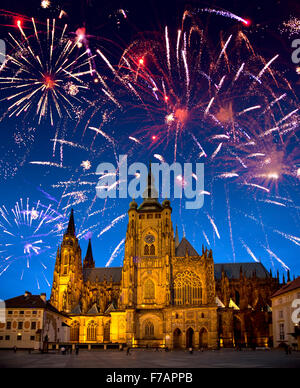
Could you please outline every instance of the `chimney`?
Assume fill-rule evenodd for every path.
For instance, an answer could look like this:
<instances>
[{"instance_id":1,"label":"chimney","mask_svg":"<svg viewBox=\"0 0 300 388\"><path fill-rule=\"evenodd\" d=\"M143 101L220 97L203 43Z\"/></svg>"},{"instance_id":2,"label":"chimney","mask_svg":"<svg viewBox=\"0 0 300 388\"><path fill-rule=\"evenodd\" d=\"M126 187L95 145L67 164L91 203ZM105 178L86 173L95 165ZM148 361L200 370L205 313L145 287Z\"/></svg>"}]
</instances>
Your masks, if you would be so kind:
<instances>
[{"instance_id":1,"label":"chimney","mask_svg":"<svg viewBox=\"0 0 300 388\"><path fill-rule=\"evenodd\" d=\"M46 293L41 293L40 296L42 300L46 303Z\"/></svg>"},{"instance_id":2,"label":"chimney","mask_svg":"<svg viewBox=\"0 0 300 388\"><path fill-rule=\"evenodd\" d=\"M27 291L25 291L24 296L27 297L32 295L31 292Z\"/></svg>"}]
</instances>

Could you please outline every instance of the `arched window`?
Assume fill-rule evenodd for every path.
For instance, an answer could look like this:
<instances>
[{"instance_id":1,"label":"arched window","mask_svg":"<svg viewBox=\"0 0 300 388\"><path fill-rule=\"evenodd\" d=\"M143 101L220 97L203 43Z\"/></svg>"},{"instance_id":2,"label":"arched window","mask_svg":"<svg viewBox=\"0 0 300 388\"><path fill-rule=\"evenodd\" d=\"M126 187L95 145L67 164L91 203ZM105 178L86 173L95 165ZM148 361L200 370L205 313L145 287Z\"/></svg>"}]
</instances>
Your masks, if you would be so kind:
<instances>
[{"instance_id":1,"label":"arched window","mask_svg":"<svg viewBox=\"0 0 300 388\"><path fill-rule=\"evenodd\" d=\"M174 301L176 305L197 305L202 303L202 291L201 282L198 276L194 273L189 271L185 271L185 272L177 274L177 275L174 281Z\"/></svg>"},{"instance_id":2,"label":"arched window","mask_svg":"<svg viewBox=\"0 0 300 388\"><path fill-rule=\"evenodd\" d=\"M110 322L107 322L104 327L104 339L103 337L104 342L109 342L110 340Z\"/></svg>"},{"instance_id":3,"label":"arched window","mask_svg":"<svg viewBox=\"0 0 300 388\"><path fill-rule=\"evenodd\" d=\"M150 247L150 255L155 255L155 247L153 243Z\"/></svg>"},{"instance_id":4,"label":"arched window","mask_svg":"<svg viewBox=\"0 0 300 388\"><path fill-rule=\"evenodd\" d=\"M87 329L87 341L96 341L97 337L97 326L95 322L94 321L90 321L88 324Z\"/></svg>"},{"instance_id":5,"label":"arched window","mask_svg":"<svg viewBox=\"0 0 300 388\"><path fill-rule=\"evenodd\" d=\"M144 298L147 299L155 299L155 287L154 283L151 279L147 279L144 286Z\"/></svg>"},{"instance_id":6,"label":"arched window","mask_svg":"<svg viewBox=\"0 0 300 388\"><path fill-rule=\"evenodd\" d=\"M71 325L70 332L70 341L74 342L78 342L79 340L79 329L80 325L78 321L74 321Z\"/></svg>"},{"instance_id":7,"label":"arched window","mask_svg":"<svg viewBox=\"0 0 300 388\"><path fill-rule=\"evenodd\" d=\"M154 335L154 326L152 322L151 321L147 321L145 324L145 337L153 337Z\"/></svg>"},{"instance_id":8,"label":"arched window","mask_svg":"<svg viewBox=\"0 0 300 388\"><path fill-rule=\"evenodd\" d=\"M149 245L145 245L144 250L144 255L149 255Z\"/></svg>"}]
</instances>

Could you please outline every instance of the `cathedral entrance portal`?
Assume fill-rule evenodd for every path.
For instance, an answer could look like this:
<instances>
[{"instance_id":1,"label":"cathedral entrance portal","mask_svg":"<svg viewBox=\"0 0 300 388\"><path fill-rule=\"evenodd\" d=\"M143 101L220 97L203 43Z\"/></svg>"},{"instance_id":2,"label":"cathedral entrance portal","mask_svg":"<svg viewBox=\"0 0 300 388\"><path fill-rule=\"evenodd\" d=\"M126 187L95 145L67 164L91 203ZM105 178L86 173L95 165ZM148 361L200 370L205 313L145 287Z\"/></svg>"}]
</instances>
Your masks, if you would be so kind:
<instances>
[{"instance_id":1,"label":"cathedral entrance portal","mask_svg":"<svg viewBox=\"0 0 300 388\"><path fill-rule=\"evenodd\" d=\"M181 348L182 336L182 332L178 328L174 331L173 336L173 347L174 349L178 349Z\"/></svg>"},{"instance_id":2,"label":"cathedral entrance portal","mask_svg":"<svg viewBox=\"0 0 300 388\"><path fill-rule=\"evenodd\" d=\"M190 348L193 347L194 339L194 330L191 328L189 328L186 333L186 348Z\"/></svg>"}]
</instances>

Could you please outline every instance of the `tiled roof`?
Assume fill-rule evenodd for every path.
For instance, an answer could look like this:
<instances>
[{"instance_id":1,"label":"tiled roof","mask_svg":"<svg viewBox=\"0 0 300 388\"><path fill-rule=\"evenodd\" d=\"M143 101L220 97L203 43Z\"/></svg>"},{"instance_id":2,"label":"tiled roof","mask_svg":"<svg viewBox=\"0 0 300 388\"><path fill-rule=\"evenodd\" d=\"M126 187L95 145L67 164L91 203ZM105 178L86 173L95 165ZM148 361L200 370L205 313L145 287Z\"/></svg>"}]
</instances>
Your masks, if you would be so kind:
<instances>
[{"instance_id":1,"label":"tiled roof","mask_svg":"<svg viewBox=\"0 0 300 388\"><path fill-rule=\"evenodd\" d=\"M244 275L248 278L252 277L255 271L257 278L262 279L268 278L270 276L268 271L266 269L261 263L254 262L252 263L215 263L214 266L215 279L221 279L222 273L222 268L229 279L238 279L240 276L240 269L242 269Z\"/></svg>"},{"instance_id":2,"label":"tiled roof","mask_svg":"<svg viewBox=\"0 0 300 388\"><path fill-rule=\"evenodd\" d=\"M30 295L30 294L26 296L22 295L6 300L5 303L6 308L45 308L46 304L40 295Z\"/></svg>"},{"instance_id":3,"label":"tiled roof","mask_svg":"<svg viewBox=\"0 0 300 388\"><path fill-rule=\"evenodd\" d=\"M180 243L176 249L175 252L175 256L178 257L183 257L186 255L186 251L187 252L189 256L199 256L199 254L197 252L185 237L183 237Z\"/></svg>"},{"instance_id":4,"label":"tiled roof","mask_svg":"<svg viewBox=\"0 0 300 388\"><path fill-rule=\"evenodd\" d=\"M13 308L36 309L40 308L45 309L49 311L51 311L57 314L63 315L65 314L60 313L55 307L51 305L49 301L46 301L46 302L42 299L40 295L33 295L30 294L26 295L22 295L9 299L5 300L5 305L6 309Z\"/></svg>"},{"instance_id":5,"label":"tiled roof","mask_svg":"<svg viewBox=\"0 0 300 388\"><path fill-rule=\"evenodd\" d=\"M99 282L103 282L105 278L107 282L110 282L112 276L112 280L115 284L117 282L121 282L122 276L122 267L109 267L107 268L87 268L83 269L83 275L84 281L85 283L88 279L90 282L95 282L97 277Z\"/></svg>"},{"instance_id":6,"label":"tiled roof","mask_svg":"<svg viewBox=\"0 0 300 388\"><path fill-rule=\"evenodd\" d=\"M300 276L295 279L295 280L288 283L282 287L272 295L272 298L294 290L296 289L300 289Z\"/></svg>"}]
</instances>

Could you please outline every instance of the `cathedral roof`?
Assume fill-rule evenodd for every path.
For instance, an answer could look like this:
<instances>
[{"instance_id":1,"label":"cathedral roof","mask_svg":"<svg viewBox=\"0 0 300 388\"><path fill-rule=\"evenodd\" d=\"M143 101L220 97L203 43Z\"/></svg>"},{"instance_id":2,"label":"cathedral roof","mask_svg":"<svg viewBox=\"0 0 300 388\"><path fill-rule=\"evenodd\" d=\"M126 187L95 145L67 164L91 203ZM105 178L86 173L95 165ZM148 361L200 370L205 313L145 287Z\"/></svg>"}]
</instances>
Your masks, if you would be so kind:
<instances>
[{"instance_id":1,"label":"cathedral roof","mask_svg":"<svg viewBox=\"0 0 300 388\"><path fill-rule=\"evenodd\" d=\"M83 271L83 276L84 282L88 281L89 280L91 282L95 282L97 278L99 282L103 282L105 278L107 282L110 282L111 278L114 283L119 282L121 282L122 276L122 267L109 267L107 268L84 268Z\"/></svg>"},{"instance_id":2,"label":"cathedral roof","mask_svg":"<svg viewBox=\"0 0 300 388\"><path fill-rule=\"evenodd\" d=\"M268 271L266 269L262 264L257 262L251 263L214 263L215 280L221 279L222 275L222 269L229 279L239 279L240 275L240 271L242 270L243 274L248 278L252 277L255 272L257 278L262 279L268 278L270 276Z\"/></svg>"},{"instance_id":3,"label":"cathedral roof","mask_svg":"<svg viewBox=\"0 0 300 388\"><path fill-rule=\"evenodd\" d=\"M189 256L199 256L199 254L197 252L185 237L183 237L180 243L176 249L175 252L175 256L178 257L183 257L186 255L186 251L187 252Z\"/></svg>"}]
</instances>

